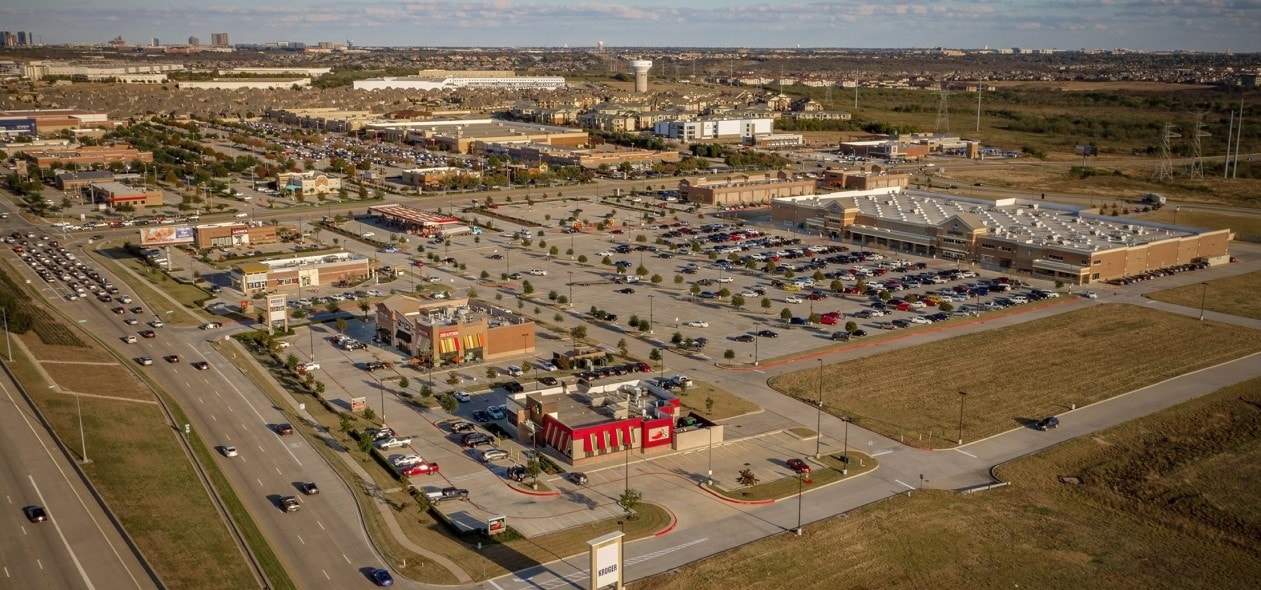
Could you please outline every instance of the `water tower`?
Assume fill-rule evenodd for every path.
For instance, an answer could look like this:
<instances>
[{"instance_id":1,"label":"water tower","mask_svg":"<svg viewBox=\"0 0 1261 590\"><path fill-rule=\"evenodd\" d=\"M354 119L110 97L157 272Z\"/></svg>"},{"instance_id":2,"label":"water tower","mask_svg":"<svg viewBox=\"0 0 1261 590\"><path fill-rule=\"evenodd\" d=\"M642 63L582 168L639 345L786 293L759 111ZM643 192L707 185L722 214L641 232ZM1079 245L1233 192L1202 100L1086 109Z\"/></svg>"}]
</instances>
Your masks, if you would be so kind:
<instances>
[{"instance_id":1,"label":"water tower","mask_svg":"<svg viewBox=\"0 0 1261 590\"><path fill-rule=\"evenodd\" d=\"M634 91L637 93L646 93L648 90L648 73L654 63L649 60L631 60L629 64L634 73Z\"/></svg>"}]
</instances>

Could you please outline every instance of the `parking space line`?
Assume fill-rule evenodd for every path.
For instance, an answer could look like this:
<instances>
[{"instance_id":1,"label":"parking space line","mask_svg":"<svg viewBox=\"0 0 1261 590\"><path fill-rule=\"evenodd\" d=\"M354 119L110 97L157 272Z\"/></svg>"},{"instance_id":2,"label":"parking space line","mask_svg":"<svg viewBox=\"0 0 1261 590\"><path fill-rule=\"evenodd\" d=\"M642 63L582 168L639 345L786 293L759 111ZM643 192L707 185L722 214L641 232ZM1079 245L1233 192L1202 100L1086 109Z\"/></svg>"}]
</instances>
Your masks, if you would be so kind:
<instances>
[{"instance_id":1,"label":"parking space line","mask_svg":"<svg viewBox=\"0 0 1261 590\"><path fill-rule=\"evenodd\" d=\"M960 449L957 448L953 450L973 458L977 458L977 456L968 452L964 451Z\"/></svg>"},{"instance_id":2,"label":"parking space line","mask_svg":"<svg viewBox=\"0 0 1261 590\"><path fill-rule=\"evenodd\" d=\"M872 457L883 456L881 455L889 454L893 452L892 450L886 450L877 452L871 454Z\"/></svg>"},{"instance_id":3,"label":"parking space line","mask_svg":"<svg viewBox=\"0 0 1261 590\"><path fill-rule=\"evenodd\" d=\"M899 484L909 489L915 489L914 486L908 484L899 480L895 479L894 481Z\"/></svg>"}]
</instances>

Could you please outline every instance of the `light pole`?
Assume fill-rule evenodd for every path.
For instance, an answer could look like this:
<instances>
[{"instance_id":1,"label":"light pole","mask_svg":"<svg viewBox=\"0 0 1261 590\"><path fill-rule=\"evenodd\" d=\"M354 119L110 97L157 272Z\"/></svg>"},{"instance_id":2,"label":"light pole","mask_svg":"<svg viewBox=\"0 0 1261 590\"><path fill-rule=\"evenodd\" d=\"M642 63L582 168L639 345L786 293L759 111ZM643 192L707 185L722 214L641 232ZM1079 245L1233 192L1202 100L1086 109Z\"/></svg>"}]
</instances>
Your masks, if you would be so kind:
<instances>
[{"instance_id":1,"label":"light pole","mask_svg":"<svg viewBox=\"0 0 1261 590\"><path fill-rule=\"evenodd\" d=\"M753 365L757 367L759 363L758 356L758 347L759 333L757 329L757 325L755 323L755 328L753 332L754 353L753 358Z\"/></svg>"},{"instance_id":2,"label":"light pole","mask_svg":"<svg viewBox=\"0 0 1261 590\"><path fill-rule=\"evenodd\" d=\"M1200 322L1203 322L1205 317L1205 306L1206 296L1207 282L1201 282L1202 289L1202 293L1200 311L1199 318ZM6 339L7 337L7 323L6 325ZM10 360L12 360L11 357L11 351L10 354Z\"/></svg>"},{"instance_id":3,"label":"light pole","mask_svg":"<svg viewBox=\"0 0 1261 590\"><path fill-rule=\"evenodd\" d=\"M843 463L845 467L842 470L842 475L847 475L849 462L848 455L848 424L852 421L852 417L847 416L842 418L845 424L844 430Z\"/></svg>"},{"instance_id":4,"label":"light pole","mask_svg":"<svg viewBox=\"0 0 1261 590\"><path fill-rule=\"evenodd\" d=\"M803 490L802 486L803 482L804 474L799 473L797 474L798 486L798 497L797 526L794 533L799 537L802 533L802 499Z\"/></svg>"},{"instance_id":5,"label":"light pole","mask_svg":"<svg viewBox=\"0 0 1261 590\"><path fill-rule=\"evenodd\" d=\"M573 297L573 286L572 271L568 271L568 275L569 281L568 280L569 296L569 307L573 308L574 304Z\"/></svg>"},{"instance_id":6,"label":"light pole","mask_svg":"<svg viewBox=\"0 0 1261 590\"><path fill-rule=\"evenodd\" d=\"M8 352L7 356L8 362L13 363L11 341L7 324L7 307L0 306L0 313L3 317L3 321Z\"/></svg>"},{"instance_id":7,"label":"light pole","mask_svg":"<svg viewBox=\"0 0 1261 590\"><path fill-rule=\"evenodd\" d=\"M650 309L649 328L648 333L653 335L653 304L654 296L650 294L648 297L650 305Z\"/></svg>"},{"instance_id":8,"label":"light pole","mask_svg":"<svg viewBox=\"0 0 1261 590\"><path fill-rule=\"evenodd\" d=\"M962 434L963 430L964 402L968 393L963 391L959 391L960 399L960 410L959 427L958 444L963 445L963 438Z\"/></svg>"},{"instance_id":9,"label":"light pole","mask_svg":"<svg viewBox=\"0 0 1261 590\"><path fill-rule=\"evenodd\" d=\"M823 358L818 358L819 364L817 392L817 414L816 437L816 448L815 459L821 458L821 439L822 435L821 428L821 418L823 403L823 396L822 398L824 376L823 371Z\"/></svg>"},{"instance_id":10,"label":"light pole","mask_svg":"<svg viewBox=\"0 0 1261 590\"><path fill-rule=\"evenodd\" d=\"M712 474L712 453L713 449L712 430L712 424L707 427L709 441L708 458L707 485L713 485Z\"/></svg>"}]
</instances>

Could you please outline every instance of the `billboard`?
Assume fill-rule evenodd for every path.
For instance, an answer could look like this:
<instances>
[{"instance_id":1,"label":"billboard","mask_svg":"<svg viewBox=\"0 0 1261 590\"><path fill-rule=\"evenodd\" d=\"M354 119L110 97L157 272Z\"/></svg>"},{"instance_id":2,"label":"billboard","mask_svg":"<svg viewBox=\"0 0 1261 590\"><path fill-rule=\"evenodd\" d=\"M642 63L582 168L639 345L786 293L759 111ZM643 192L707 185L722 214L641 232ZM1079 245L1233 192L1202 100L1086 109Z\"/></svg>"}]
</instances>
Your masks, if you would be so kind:
<instances>
[{"instance_id":1,"label":"billboard","mask_svg":"<svg viewBox=\"0 0 1261 590\"><path fill-rule=\"evenodd\" d=\"M159 226L157 227L146 227L140 229L141 245L146 246L159 246L189 244L194 242L194 231L192 227L186 226Z\"/></svg>"}]
</instances>

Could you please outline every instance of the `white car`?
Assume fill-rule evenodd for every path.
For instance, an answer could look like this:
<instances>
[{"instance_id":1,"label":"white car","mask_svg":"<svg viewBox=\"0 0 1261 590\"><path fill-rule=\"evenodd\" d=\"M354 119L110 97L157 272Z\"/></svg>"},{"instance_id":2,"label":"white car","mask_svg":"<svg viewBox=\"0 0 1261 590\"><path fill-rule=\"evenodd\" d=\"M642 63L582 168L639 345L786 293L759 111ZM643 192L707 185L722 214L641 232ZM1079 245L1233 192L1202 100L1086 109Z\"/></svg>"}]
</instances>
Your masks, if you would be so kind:
<instances>
[{"instance_id":1,"label":"white car","mask_svg":"<svg viewBox=\"0 0 1261 590\"><path fill-rule=\"evenodd\" d=\"M492 448L482 452L481 457L481 462L490 462L499 459L503 459L508 457L508 454L505 450L497 448Z\"/></svg>"},{"instance_id":2,"label":"white car","mask_svg":"<svg viewBox=\"0 0 1261 590\"><path fill-rule=\"evenodd\" d=\"M1098 293L1091 291L1081 292L1081 296L1085 298L1094 299L1098 298Z\"/></svg>"},{"instance_id":3,"label":"white car","mask_svg":"<svg viewBox=\"0 0 1261 590\"><path fill-rule=\"evenodd\" d=\"M908 317L908 321L913 324L918 324L922 325L931 324L932 322L924 317L918 316L913 316L909 318Z\"/></svg>"},{"instance_id":4,"label":"white car","mask_svg":"<svg viewBox=\"0 0 1261 590\"><path fill-rule=\"evenodd\" d=\"M507 409L505 405L495 405L487 408L487 412L491 417L492 419L499 420L504 419L507 413Z\"/></svg>"},{"instance_id":5,"label":"white car","mask_svg":"<svg viewBox=\"0 0 1261 590\"><path fill-rule=\"evenodd\" d=\"M321 369L319 363L309 362L299 366L305 372Z\"/></svg>"},{"instance_id":6,"label":"white car","mask_svg":"<svg viewBox=\"0 0 1261 590\"><path fill-rule=\"evenodd\" d=\"M616 255L614 252L610 251L600 251L602 252L598 252L594 255L601 257L611 257Z\"/></svg>"},{"instance_id":7,"label":"white car","mask_svg":"<svg viewBox=\"0 0 1261 590\"><path fill-rule=\"evenodd\" d=\"M389 458L390 463L396 467L399 467L423 462L423 460L418 454L405 454L403 455L396 455Z\"/></svg>"},{"instance_id":8,"label":"white car","mask_svg":"<svg viewBox=\"0 0 1261 590\"><path fill-rule=\"evenodd\" d=\"M459 402L467 402L471 401L471 396L467 392L460 390L455 390L452 395Z\"/></svg>"},{"instance_id":9,"label":"white car","mask_svg":"<svg viewBox=\"0 0 1261 590\"><path fill-rule=\"evenodd\" d=\"M691 321L686 323L687 327L700 328L706 328L710 325L707 321L700 320L696 321Z\"/></svg>"},{"instance_id":10,"label":"white car","mask_svg":"<svg viewBox=\"0 0 1261 590\"><path fill-rule=\"evenodd\" d=\"M219 328L223 325L218 322L208 322L200 326L200 329L205 330L215 329Z\"/></svg>"},{"instance_id":11,"label":"white car","mask_svg":"<svg viewBox=\"0 0 1261 590\"><path fill-rule=\"evenodd\" d=\"M793 295L791 296L785 297L784 302L792 304L797 304L805 302L804 298L797 296Z\"/></svg>"},{"instance_id":12,"label":"white car","mask_svg":"<svg viewBox=\"0 0 1261 590\"><path fill-rule=\"evenodd\" d=\"M547 276L548 272L542 269L532 269L528 271L528 274L536 276Z\"/></svg>"},{"instance_id":13,"label":"white car","mask_svg":"<svg viewBox=\"0 0 1261 590\"><path fill-rule=\"evenodd\" d=\"M544 371L551 372L556 371L558 368L554 362L547 360L535 362L535 366L539 369Z\"/></svg>"},{"instance_id":14,"label":"white car","mask_svg":"<svg viewBox=\"0 0 1261 590\"><path fill-rule=\"evenodd\" d=\"M734 281L734 277L726 276L717 279L718 284L719 283L730 283Z\"/></svg>"},{"instance_id":15,"label":"white car","mask_svg":"<svg viewBox=\"0 0 1261 590\"><path fill-rule=\"evenodd\" d=\"M222 453L227 457L238 457L238 451L236 447L232 446L225 446L221 448Z\"/></svg>"},{"instance_id":16,"label":"white car","mask_svg":"<svg viewBox=\"0 0 1261 590\"><path fill-rule=\"evenodd\" d=\"M524 375L524 370L520 367L515 365L511 365L506 368L506 372L511 376L518 377Z\"/></svg>"}]
</instances>

